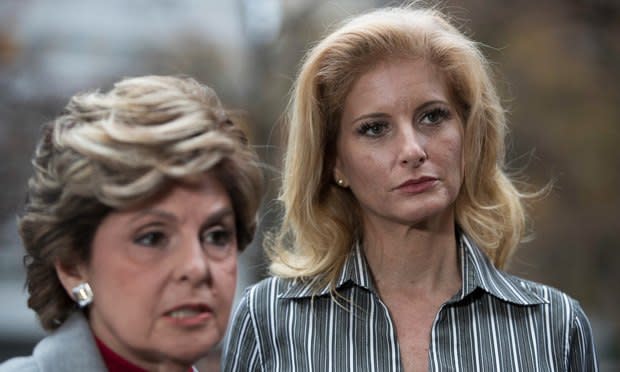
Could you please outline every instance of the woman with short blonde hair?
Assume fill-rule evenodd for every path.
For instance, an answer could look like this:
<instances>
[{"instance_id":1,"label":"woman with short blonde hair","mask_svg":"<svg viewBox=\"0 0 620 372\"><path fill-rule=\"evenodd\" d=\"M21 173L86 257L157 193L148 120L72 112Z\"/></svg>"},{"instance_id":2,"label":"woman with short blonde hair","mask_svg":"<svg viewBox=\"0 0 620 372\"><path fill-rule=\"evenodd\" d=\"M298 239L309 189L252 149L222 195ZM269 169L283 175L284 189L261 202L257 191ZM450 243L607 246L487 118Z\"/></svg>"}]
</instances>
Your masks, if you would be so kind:
<instances>
[{"instance_id":1,"label":"woman with short blonde hair","mask_svg":"<svg viewBox=\"0 0 620 372\"><path fill-rule=\"evenodd\" d=\"M18 224L25 249L26 281L29 294L28 306L35 311L44 329L52 332L36 346L32 357L13 359L0 366L0 371L49 370L187 370L224 336L235 288L237 252L243 250L253 238L263 181L258 159L238 125L233 123L212 89L190 78L162 76L145 76L120 80L109 92L96 91L75 95L58 118L44 126L33 160L34 172L28 183L28 199Z\"/></svg>"}]
</instances>

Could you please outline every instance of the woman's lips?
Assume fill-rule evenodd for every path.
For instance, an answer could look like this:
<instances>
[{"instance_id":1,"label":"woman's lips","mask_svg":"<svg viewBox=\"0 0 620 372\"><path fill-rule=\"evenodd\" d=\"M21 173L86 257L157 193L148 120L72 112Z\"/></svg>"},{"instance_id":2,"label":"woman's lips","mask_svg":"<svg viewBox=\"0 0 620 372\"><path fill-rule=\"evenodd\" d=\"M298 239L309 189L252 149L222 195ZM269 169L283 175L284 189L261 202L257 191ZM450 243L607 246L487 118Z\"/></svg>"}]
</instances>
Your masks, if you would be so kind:
<instances>
[{"instance_id":1,"label":"woman's lips","mask_svg":"<svg viewBox=\"0 0 620 372\"><path fill-rule=\"evenodd\" d=\"M404 182L395 188L395 190L411 194L416 194L421 193L433 187L439 179L432 177L420 177L420 178L408 180Z\"/></svg>"},{"instance_id":2,"label":"woman's lips","mask_svg":"<svg viewBox=\"0 0 620 372\"><path fill-rule=\"evenodd\" d=\"M174 324L182 326L198 326L203 324L211 318L213 317L213 311L207 304L187 304L178 306L165 313L164 316L166 319Z\"/></svg>"}]
</instances>

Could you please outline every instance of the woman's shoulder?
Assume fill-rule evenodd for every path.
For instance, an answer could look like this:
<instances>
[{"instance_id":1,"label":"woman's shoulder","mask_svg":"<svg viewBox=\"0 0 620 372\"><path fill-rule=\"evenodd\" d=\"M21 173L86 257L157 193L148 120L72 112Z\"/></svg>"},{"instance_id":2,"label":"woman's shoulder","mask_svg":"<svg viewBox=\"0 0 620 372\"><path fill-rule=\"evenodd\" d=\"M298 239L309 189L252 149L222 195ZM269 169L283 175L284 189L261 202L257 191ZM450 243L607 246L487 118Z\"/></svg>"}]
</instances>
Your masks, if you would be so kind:
<instances>
[{"instance_id":1,"label":"woman's shoulder","mask_svg":"<svg viewBox=\"0 0 620 372\"><path fill-rule=\"evenodd\" d=\"M95 343L86 318L80 313L76 312L69 317L60 327L45 337L35 346L32 356L13 358L0 366L0 372L23 371L58 372L72 370L104 371L106 370Z\"/></svg>"},{"instance_id":2,"label":"woman's shoulder","mask_svg":"<svg viewBox=\"0 0 620 372\"><path fill-rule=\"evenodd\" d=\"M16 357L8 360L0 364L0 372L36 372L40 371L35 360L31 355L27 357Z\"/></svg>"},{"instance_id":3,"label":"woman's shoulder","mask_svg":"<svg viewBox=\"0 0 620 372\"><path fill-rule=\"evenodd\" d=\"M547 339L563 340L565 363L570 366L569 370L592 371L597 370L597 360L590 321L578 301L564 292L554 287L511 275L510 278L531 293L536 294L543 302L535 306L528 306L528 316L539 320L538 324L543 325L541 332L548 335L552 334L556 335Z\"/></svg>"}]
</instances>

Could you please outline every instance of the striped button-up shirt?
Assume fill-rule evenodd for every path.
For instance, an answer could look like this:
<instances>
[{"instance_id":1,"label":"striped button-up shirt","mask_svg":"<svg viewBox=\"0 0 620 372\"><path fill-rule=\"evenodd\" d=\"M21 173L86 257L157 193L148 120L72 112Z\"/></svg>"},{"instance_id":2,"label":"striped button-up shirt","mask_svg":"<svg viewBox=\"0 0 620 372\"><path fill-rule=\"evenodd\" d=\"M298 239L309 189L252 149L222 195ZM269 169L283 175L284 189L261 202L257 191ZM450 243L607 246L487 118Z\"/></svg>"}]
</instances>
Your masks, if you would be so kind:
<instances>
[{"instance_id":1,"label":"striped button-up shirt","mask_svg":"<svg viewBox=\"0 0 620 372\"><path fill-rule=\"evenodd\" d=\"M370 271L361 249L357 245L345 262L337 283L338 297L331 296L328 287L315 294L307 283L279 278L268 278L246 290L235 312L224 356L224 371L356 371L402 371L400 350L395 326L372 281ZM432 326L428 356L430 371L597 371L598 367L589 322L578 302L554 288L518 278L496 269L478 248L463 233L460 238L462 286L460 291L440 308Z\"/></svg>"}]
</instances>

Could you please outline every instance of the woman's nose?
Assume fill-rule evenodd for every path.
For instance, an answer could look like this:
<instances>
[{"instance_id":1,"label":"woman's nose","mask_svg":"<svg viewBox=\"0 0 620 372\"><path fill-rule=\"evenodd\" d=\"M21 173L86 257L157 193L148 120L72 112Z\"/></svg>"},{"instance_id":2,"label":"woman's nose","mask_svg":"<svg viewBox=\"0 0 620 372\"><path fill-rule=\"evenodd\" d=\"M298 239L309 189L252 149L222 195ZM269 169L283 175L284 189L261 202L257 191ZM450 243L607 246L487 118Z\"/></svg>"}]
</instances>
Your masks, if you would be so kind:
<instances>
[{"instance_id":1,"label":"woman's nose","mask_svg":"<svg viewBox=\"0 0 620 372\"><path fill-rule=\"evenodd\" d=\"M422 165L427 160L428 156L425 147L425 138L414 130L409 123L403 130L402 128L399 138L399 163L404 166L408 166L416 168Z\"/></svg>"},{"instance_id":2,"label":"woman's nose","mask_svg":"<svg viewBox=\"0 0 620 372\"><path fill-rule=\"evenodd\" d=\"M211 285L211 271L209 259L206 254L202 246L202 243L196 239L185 242L179 251L178 255L176 271L176 277L181 281L185 281L189 283L193 286L204 284Z\"/></svg>"}]
</instances>

